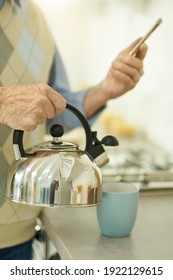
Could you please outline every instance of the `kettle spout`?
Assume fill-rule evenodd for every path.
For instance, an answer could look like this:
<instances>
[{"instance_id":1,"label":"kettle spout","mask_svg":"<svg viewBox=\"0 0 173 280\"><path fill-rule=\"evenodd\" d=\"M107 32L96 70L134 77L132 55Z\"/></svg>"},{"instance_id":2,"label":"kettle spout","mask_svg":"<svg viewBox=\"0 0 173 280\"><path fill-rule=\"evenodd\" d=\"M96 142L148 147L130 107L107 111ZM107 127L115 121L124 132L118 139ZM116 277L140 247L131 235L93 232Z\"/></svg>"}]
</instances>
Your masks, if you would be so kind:
<instances>
[{"instance_id":1,"label":"kettle spout","mask_svg":"<svg viewBox=\"0 0 173 280\"><path fill-rule=\"evenodd\" d=\"M94 160L98 167L102 167L109 163L109 157L108 157L106 152L103 153L95 158Z\"/></svg>"},{"instance_id":2,"label":"kettle spout","mask_svg":"<svg viewBox=\"0 0 173 280\"><path fill-rule=\"evenodd\" d=\"M98 166L98 167L102 167L109 163L109 159L106 152L105 152L103 145L110 146L115 146L119 145L118 141L115 137L111 136L107 136L102 139L101 141L97 139L97 132L95 131L93 132L92 133L92 147L90 147L89 152L89 153L94 159L94 160Z\"/></svg>"}]
</instances>

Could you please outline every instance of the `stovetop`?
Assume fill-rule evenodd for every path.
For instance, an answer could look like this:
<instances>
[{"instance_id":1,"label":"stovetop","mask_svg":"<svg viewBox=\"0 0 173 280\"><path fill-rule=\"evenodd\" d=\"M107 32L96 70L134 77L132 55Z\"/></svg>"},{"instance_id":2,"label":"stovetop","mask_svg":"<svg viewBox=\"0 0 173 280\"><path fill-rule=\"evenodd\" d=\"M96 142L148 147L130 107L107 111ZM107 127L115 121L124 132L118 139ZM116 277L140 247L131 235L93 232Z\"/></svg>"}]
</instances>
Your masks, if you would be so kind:
<instances>
[{"instance_id":1,"label":"stovetop","mask_svg":"<svg viewBox=\"0 0 173 280\"><path fill-rule=\"evenodd\" d=\"M140 183L142 188L154 188L173 188L173 154L169 153L163 149L152 143L144 141L131 142L129 146L128 143L119 146L114 148L106 148L110 161L108 165L102 168L102 173L104 178L113 179L117 181L131 182L135 182Z\"/></svg>"}]
</instances>

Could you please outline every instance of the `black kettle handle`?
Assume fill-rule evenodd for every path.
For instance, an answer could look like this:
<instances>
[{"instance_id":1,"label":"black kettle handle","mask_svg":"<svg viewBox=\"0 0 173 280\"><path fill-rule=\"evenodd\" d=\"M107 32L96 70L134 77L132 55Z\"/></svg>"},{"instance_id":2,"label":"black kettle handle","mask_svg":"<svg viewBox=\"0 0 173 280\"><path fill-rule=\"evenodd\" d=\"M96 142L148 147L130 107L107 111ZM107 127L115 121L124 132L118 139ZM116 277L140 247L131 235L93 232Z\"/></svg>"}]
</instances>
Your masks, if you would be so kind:
<instances>
[{"instance_id":1,"label":"black kettle handle","mask_svg":"<svg viewBox=\"0 0 173 280\"><path fill-rule=\"evenodd\" d=\"M89 152L92 146L92 132L88 123L86 119L82 113L70 104L66 104L66 109L67 109L74 113L78 118L82 124L84 128L86 136L86 144L85 151L88 152ZM20 130L14 130L13 137L13 143L16 160L22 157L29 157L35 155L32 153L26 153L23 146L23 137L24 131Z\"/></svg>"},{"instance_id":2,"label":"black kettle handle","mask_svg":"<svg viewBox=\"0 0 173 280\"><path fill-rule=\"evenodd\" d=\"M85 151L88 152L89 152L90 149L92 145L92 132L87 120L81 112L71 105L70 104L66 104L66 108L73 112L78 118L83 126L85 131L86 139L86 144Z\"/></svg>"}]
</instances>

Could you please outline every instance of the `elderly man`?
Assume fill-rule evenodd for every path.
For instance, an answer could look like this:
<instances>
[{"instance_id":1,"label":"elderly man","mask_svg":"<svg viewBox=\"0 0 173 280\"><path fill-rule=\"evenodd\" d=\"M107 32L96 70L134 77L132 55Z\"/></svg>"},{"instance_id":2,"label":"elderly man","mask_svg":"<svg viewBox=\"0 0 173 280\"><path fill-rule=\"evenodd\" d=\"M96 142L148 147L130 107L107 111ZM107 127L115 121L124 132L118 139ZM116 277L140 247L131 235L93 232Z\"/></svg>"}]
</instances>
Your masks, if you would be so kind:
<instances>
[{"instance_id":1,"label":"elderly man","mask_svg":"<svg viewBox=\"0 0 173 280\"><path fill-rule=\"evenodd\" d=\"M106 77L99 84L72 94L60 55L55 45L45 21L38 7L30 1L18 0L0 0L0 167L0 259L32 259L32 240L35 234L35 229L36 219L40 212L40 209L13 203L9 201L4 201L4 194L7 170L13 159L13 153L11 149L11 139L12 129L19 129L27 131L34 130L34 137L31 138L30 133L26 133L25 138L26 144L33 145L32 141L38 142L42 141L43 131L43 126L39 126L47 120L49 126L55 117L69 130L78 125L75 118L73 119L67 110L64 111L67 102L79 109L88 119L92 123L100 112L106 105L107 101L111 99L116 98L130 90L136 85L143 73L143 60L147 51L147 47L144 43L140 48L135 57L129 55L130 51L138 41L138 39L126 49L119 54L112 63Z\"/></svg>"}]
</instances>

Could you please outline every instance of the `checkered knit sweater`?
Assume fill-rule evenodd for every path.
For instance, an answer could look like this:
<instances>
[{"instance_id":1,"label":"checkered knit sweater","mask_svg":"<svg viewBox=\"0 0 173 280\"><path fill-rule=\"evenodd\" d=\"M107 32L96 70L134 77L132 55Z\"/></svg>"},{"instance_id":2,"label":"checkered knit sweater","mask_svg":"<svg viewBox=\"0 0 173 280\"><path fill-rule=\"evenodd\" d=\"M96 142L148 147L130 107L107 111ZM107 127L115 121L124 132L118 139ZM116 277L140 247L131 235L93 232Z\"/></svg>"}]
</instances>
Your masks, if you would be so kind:
<instances>
[{"instance_id":1,"label":"checkered knit sweater","mask_svg":"<svg viewBox=\"0 0 173 280\"><path fill-rule=\"evenodd\" d=\"M20 1L20 6L9 0L6 0L0 12L0 86L7 86L19 84L30 84L44 82L44 83L48 82L50 69L53 61L54 53L54 44L44 20L39 10L32 2L24 0ZM14 203L4 200L4 194L7 171L14 158L12 147L12 129L5 125L0 125L0 248L12 246L28 240L33 237L35 233L34 229L37 215L39 214L40 209L36 207L30 207ZM44 140L42 138L44 130L42 127L31 133L24 133L24 146L27 147Z\"/></svg>"}]
</instances>

